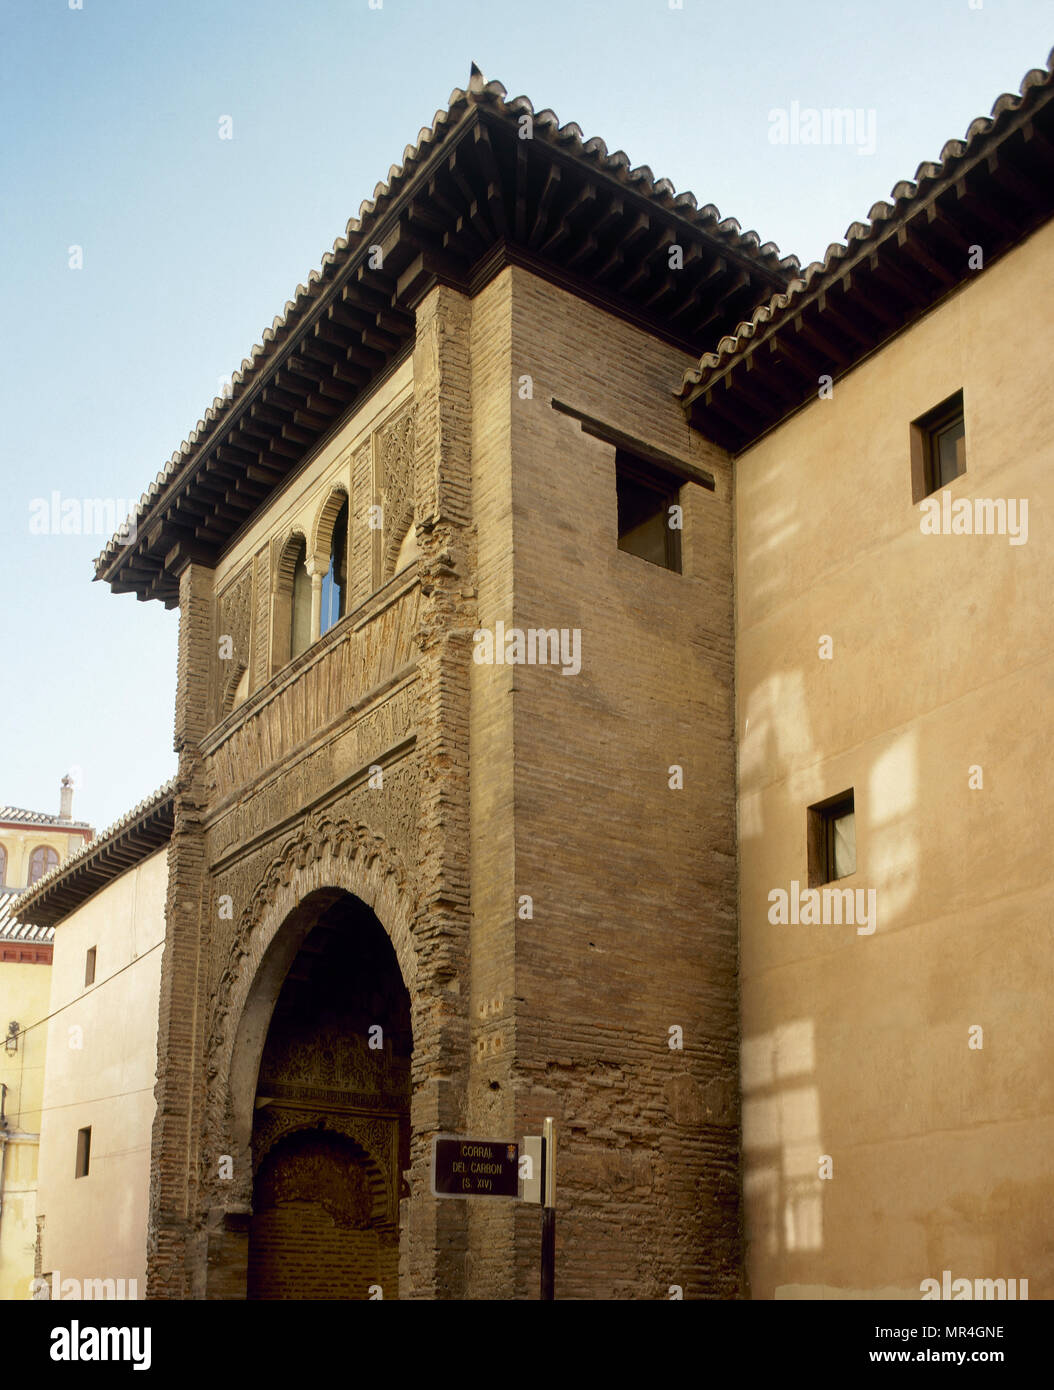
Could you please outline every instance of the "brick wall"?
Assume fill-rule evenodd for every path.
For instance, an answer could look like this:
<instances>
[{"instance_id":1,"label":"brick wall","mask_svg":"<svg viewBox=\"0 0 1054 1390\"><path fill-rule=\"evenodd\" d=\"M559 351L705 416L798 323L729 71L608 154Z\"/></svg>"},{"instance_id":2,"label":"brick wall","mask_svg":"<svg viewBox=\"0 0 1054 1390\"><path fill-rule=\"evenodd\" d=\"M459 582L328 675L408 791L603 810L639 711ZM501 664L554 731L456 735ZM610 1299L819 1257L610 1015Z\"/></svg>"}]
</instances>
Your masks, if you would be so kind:
<instances>
[{"instance_id":1,"label":"brick wall","mask_svg":"<svg viewBox=\"0 0 1054 1390\"><path fill-rule=\"evenodd\" d=\"M350 1144L327 1132L312 1132L281 1143L265 1160L257 1181L255 1211L250 1224L248 1291L249 1299L286 1299L349 1300L370 1298L370 1287L379 1285L385 1298L398 1297L398 1235L371 1222L369 1182L365 1167Z\"/></svg>"},{"instance_id":2,"label":"brick wall","mask_svg":"<svg viewBox=\"0 0 1054 1390\"><path fill-rule=\"evenodd\" d=\"M519 666L506 678L514 711L515 893L534 897L534 921L516 921L515 1038L518 1111L527 1132L537 1133L546 1113L555 1116L559 1145L557 1283L559 1297L667 1298L674 1283L689 1297L735 1296L739 1292L738 1061L731 479L726 457L690 434L672 392L688 360L682 354L522 270L512 270L513 377L532 376L533 400L511 389L514 614L516 626L580 629L582 670L572 677L551 666ZM614 448L582 433L577 422L549 407L553 396L669 453L702 464L717 476L716 492L684 486L684 574L675 574L617 550ZM519 1293L537 1296L538 1211L517 1211ZM683 767L683 791L669 788L670 766ZM683 1029L683 1050L671 1049L669 1029Z\"/></svg>"}]
</instances>

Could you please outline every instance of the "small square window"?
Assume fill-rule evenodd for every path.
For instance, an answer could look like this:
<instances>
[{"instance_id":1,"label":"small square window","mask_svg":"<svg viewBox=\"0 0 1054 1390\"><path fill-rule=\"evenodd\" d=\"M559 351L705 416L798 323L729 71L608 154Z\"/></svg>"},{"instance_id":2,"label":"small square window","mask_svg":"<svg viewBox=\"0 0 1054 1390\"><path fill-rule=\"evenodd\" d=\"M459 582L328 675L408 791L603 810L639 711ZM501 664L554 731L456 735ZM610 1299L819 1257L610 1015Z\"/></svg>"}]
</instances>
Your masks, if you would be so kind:
<instances>
[{"instance_id":1,"label":"small square window","mask_svg":"<svg viewBox=\"0 0 1054 1390\"><path fill-rule=\"evenodd\" d=\"M851 789L808 808L808 878L810 887L816 887L856 873L856 847L854 793Z\"/></svg>"},{"instance_id":2,"label":"small square window","mask_svg":"<svg viewBox=\"0 0 1054 1390\"><path fill-rule=\"evenodd\" d=\"M91 1132L91 1126L78 1129L77 1140L77 1148L75 1177L79 1178L88 1175L90 1162Z\"/></svg>"},{"instance_id":3,"label":"small square window","mask_svg":"<svg viewBox=\"0 0 1054 1390\"><path fill-rule=\"evenodd\" d=\"M85 975L84 983L86 987L94 983L96 966L96 946L87 950L86 954Z\"/></svg>"},{"instance_id":4,"label":"small square window","mask_svg":"<svg viewBox=\"0 0 1054 1390\"><path fill-rule=\"evenodd\" d=\"M913 501L918 502L966 472L964 406L962 390L911 424L911 452Z\"/></svg>"},{"instance_id":5,"label":"small square window","mask_svg":"<svg viewBox=\"0 0 1054 1390\"><path fill-rule=\"evenodd\" d=\"M679 503L681 480L619 448L615 457L618 522L618 549L680 574L681 570L680 526L671 526L671 521L681 519Z\"/></svg>"}]
</instances>

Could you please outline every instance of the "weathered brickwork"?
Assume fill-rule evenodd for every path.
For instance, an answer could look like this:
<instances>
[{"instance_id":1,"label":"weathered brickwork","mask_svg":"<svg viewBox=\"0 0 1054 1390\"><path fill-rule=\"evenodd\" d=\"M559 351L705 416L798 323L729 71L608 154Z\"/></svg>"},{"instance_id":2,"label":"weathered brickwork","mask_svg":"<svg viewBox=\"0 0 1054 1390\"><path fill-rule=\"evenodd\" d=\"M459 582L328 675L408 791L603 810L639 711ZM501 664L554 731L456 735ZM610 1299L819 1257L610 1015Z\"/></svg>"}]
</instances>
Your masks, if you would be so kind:
<instances>
[{"instance_id":1,"label":"weathered brickwork","mask_svg":"<svg viewBox=\"0 0 1054 1390\"><path fill-rule=\"evenodd\" d=\"M512 271L514 375L530 374L534 399L512 398L514 609L515 626L581 630L581 672L571 677L552 665L514 667L515 893L534 897L534 921L516 923L516 1066L518 1112L528 1133L552 1113L560 1136L557 1278L563 1297L665 1298L674 1284L688 1297L735 1296L739 1289L735 810L730 464L693 438L668 388L685 366L682 355L523 271ZM617 549L614 448L584 434L575 421L549 407L552 396L716 475L715 492L684 484L683 574L668 571ZM522 1294L533 1293L537 1214L517 1212ZM683 1050L670 1048L672 1026L683 1030ZM683 790L669 787L674 766L683 768Z\"/></svg>"},{"instance_id":2,"label":"weathered brickwork","mask_svg":"<svg viewBox=\"0 0 1054 1390\"><path fill-rule=\"evenodd\" d=\"M512 1073L515 1054L515 916L513 668L471 663L471 789L472 947L470 1063L467 1133L518 1138L523 1132L516 1109ZM513 367L511 277L503 274L472 302L472 501L478 537L478 623L488 630L512 612L514 568L511 430ZM508 1202L478 1202L469 1205L470 1248L466 1288L471 1297L510 1297L514 1286L513 1209ZM537 1241L530 1257L537 1266Z\"/></svg>"},{"instance_id":3,"label":"weathered brickwork","mask_svg":"<svg viewBox=\"0 0 1054 1390\"><path fill-rule=\"evenodd\" d=\"M558 1280L566 1297L666 1297L671 1283L694 1295L738 1292L738 1244L730 480L724 456L692 440L668 388L687 364L681 354L521 270L505 269L474 298L438 286L419 304L411 386L347 425L310 489L266 516L222 579L188 568L181 659L183 805L177 815L162 1012L166 1057L153 1159L158 1182L151 1248L151 1296L237 1297L313 1285L305 1247L317 1244L318 1270L345 1296L372 1260L391 1257L364 1236L332 1235L317 1210L265 1202L258 1184L262 1137L252 1101L276 1001L318 919L346 893L373 909L391 941L409 997L413 1044L406 1157L378 1163L398 1240L400 1297L536 1297L539 1211L510 1204L441 1202L430 1197L431 1137L439 1132L521 1136L554 1114L560 1135ZM668 573L616 549L614 453L548 404L553 396L717 475L716 494L684 485L683 574ZM351 513L347 617L283 665L261 588L299 527L318 577L342 496ZM500 622L580 631L582 672L476 664L473 632ZM233 674L215 648L224 625L256 688L232 707ZM384 1152L386 1141L320 1105L313 1123ZM393 576L407 528L413 524L419 556ZM265 1113L269 1145L281 1138L282 1106ZM683 766L684 789L669 788L671 765ZM533 899L533 919L517 915L522 896ZM671 1027L683 1029L683 1049L669 1047ZM368 524L374 506L383 508L383 530Z\"/></svg>"},{"instance_id":4,"label":"weathered brickwork","mask_svg":"<svg viewBox=\"0 0 1054 1390\"><path fill-rule=\"evenodd\" d=\"M398 1281L398 1239L371 1229L344 1228L337 1224L318 1203L306 1203L264 1208L252 1218L248 1290L249 1298L273 1300L363 1300L379 1297L369 1290L379 1288L381 1297L394 1297Z\"/></svg>"},{"instance_id":5,"label":"weathered brickwork","mask_svg":"<svg viewBox=\"0 0 1054 1390\"><path fill-rule=\"evenodd\" d=\"M348 1141L315 1131L293 1136L268 1154L256 1183L256 1207L250 1225L248 1296L255 1299L358 1299L397 1296L398 1240L395 1228L379 1226L374 1220L369 1168L364 1154Z\"/></svg>"},{"instance_id":6,"label":"weathered brickwork","mask_svg":"<svg viewBox=\"0 0 1054 1390\"><path fill-rule=\"evenodd\" d=\"M421 769L418 852L419 907L414 929L420 969L414 1019L411 1203L408 1213L411 1259L407 1274L408 1292L420 1296L458 1297L464 1292L465 1214L462 1203L442 1202L428 1196L431 1134L461 1131L464 1126L468 1029L469 843L468 770L469 665L475 617L475 538L470 526L470 457L469 300L440 286L419 306L414 368L416 411L416 494L422 604L419 630L418 751Z\"/></svg>"},{"instance_id":7,"label":"weathered brickwork","mask_svg":"<svg viewBox=\"0 0 1054 1390\"><path fill-rule=\"evenodd\" d=\"M152 1141L147 1280L147 1297L183 1298L190 1295L191 1238L197 1171L198 1137L196 1122L201 1093L199 1001L207 997L205 915L207 888L203 823L207 808L200 744L208 725L213 619L213 572L192 564L185 568L180 579L180 625L177 672L175 746L179 759L173 835L170 848L165 941L159 1008L156 1110Z\"/></svg>"}]
</instances>

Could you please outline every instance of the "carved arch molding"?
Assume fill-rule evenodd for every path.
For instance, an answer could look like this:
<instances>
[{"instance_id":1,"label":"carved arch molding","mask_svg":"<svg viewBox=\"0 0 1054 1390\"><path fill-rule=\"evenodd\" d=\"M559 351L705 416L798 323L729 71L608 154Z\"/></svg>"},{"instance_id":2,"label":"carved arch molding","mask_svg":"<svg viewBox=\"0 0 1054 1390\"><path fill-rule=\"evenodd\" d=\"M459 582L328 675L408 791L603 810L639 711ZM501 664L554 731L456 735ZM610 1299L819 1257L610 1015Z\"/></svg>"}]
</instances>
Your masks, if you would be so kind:
<instances>
[{"instance_id":1,"label":"carved arch molding","mask_svg":"<svg viewBox=\"0 0 1054 1390\"><path fill-rule=\"evenodd\" d=\"M257 1115L254 1126L253 1149L253 1174L255 1178L264 1159L280 1141L294 1134L309 1132L336 1133L351 1139L366 1156L366 1179L371 1199L371 1224L393 1230L398 1228L399 1177L398 1170L398 1122L396 1118L287 1107L271 1104Z\"/></svg>"},{"instance_id":2,"label":"carved arch molding","mask_svg":"<svg viewBox=\"0 0 1054 1390\"><path fill-rule=\"evenodd\" d=\"M373 910L392 943L407 992L414 998L417 970L412 924L416 910L416 892L399 854L365 823L311 814L283 846L262 875L238 919L226 962L214 991L206 1043L206 1105L202 1151L205 1192L213 1202L248 1201L251 1194L252 1095L234 1096L243 1067L235 1067L239 1025L249 1001L265 955L283 926L312 892L330 890L349 892ZM348 1133L379 1161L389 1151L390 1135L381 1146L369 1126L382 1120L380 1116L352 1117L362 1133ZM235 1155L236 1171L234 1184L218 1180L218 1159L221 1154ZM259 1056L246 1068L255 1081ZM316 1115L331 1124L333 1112ZM394 1175L398 1149L389 1166ZM388 1187L398 1193L399 1183L394 1180ZM273 987L275 999L282 980ZM262 1037L254 1045L262 1052Z\"/></svg>"}]
</instances>

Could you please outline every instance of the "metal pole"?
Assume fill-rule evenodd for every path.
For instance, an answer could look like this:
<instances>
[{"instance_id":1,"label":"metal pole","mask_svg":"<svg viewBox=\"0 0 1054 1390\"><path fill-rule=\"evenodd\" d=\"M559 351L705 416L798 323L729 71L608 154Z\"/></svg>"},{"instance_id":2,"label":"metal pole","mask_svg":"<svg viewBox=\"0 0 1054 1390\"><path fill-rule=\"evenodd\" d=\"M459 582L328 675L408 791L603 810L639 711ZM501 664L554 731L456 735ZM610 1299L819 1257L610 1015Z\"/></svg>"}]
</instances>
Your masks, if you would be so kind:
<instances>
[{"instance_id":1,"label":"metal pole","mask_svg":"<svg viewBox=\"0 0 1054 1390\"><path fill-rule=\"evenodd\" d=\"M555 1142L553 1118L546 1117L543 1127L543 1208L540 1297L542 1301L553 1301L555 1297Z\"/></svg>"}]
</instances>

